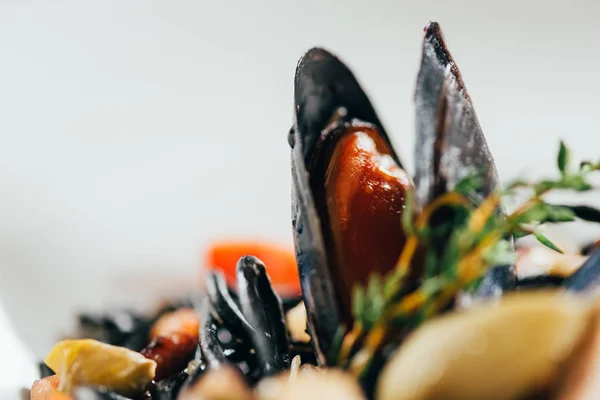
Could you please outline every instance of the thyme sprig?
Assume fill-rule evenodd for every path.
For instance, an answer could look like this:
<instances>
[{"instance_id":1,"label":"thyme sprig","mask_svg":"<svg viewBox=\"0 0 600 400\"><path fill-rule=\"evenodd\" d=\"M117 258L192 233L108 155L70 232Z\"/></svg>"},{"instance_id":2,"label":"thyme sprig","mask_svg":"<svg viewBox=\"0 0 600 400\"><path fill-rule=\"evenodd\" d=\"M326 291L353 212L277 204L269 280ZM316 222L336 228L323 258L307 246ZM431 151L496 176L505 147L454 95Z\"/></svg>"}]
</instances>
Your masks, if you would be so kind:
<instances>
[{"instance_id":1,"label":"thyme sprig","mask_svg":"<svg viewBox=\"0 0 600 400\"><path fill-rule=\"evenodd\" d=\"M563 250L543 234L539 228L542 224L567 222L581 219L600 222L600 210L585 206L558 205L548 203L542 198L552 190L588 191L593 188L588 175L600 169L600 163L582 162L577 169L572 168L569 149L561 141L557 159L558 177L534 182L520 180L510 183L503 192L491 194L477 205L471 200L483 183L482 177L476 174L470 175L459 182L452 191L437 198L418 212L414 210L412 193L407 198L402 220L406 239L395 269L384 277L373 275L365 287L356 286L353 295L353 310L354 322L351 329L340 328L330 359L360 377L368 368L374 356L392 332L412 330L428 319L446 310L459 293L475 291L481 279L492 266L514 264L515 256L509 238L533 235L542 244L558 252ZM507 216L499 211L504 199L522 191L530 192L527 200ZM414 269L421 271L419 282L414 282Z\"/></svg>"}]
</instances>

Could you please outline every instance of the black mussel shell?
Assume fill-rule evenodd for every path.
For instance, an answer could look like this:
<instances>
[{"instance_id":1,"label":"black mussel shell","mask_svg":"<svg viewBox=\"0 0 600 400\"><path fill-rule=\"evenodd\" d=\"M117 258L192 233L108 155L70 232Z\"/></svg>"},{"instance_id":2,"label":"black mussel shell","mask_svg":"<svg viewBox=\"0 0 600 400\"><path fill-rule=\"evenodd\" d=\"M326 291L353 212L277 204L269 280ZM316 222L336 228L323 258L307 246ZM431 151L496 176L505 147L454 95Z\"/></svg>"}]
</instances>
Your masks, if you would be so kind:
<instances>
[{"instance_id":1,"label":"black mussel shell","mask_svg":"<svg viewBox=\"0 0 600 400\"><path fill-rule=\"evenodd\" d=\"M432 22L425 29L420 70L418 75L415 96L416 113L415 182L417 205L421 207L443 194L454 189L457 183L470 174L481 174L483 184L473 200L477 205L486 197L499 189L499 181L495 164L461 75L443 39L439 24ZM492 268L484 278L475 295L479 297L497 297L505 291L514 289L516 285L516 274L513 266L505 265Z\"/></svg>"},{"instance_id":2,"label":"black mussel shell","mask_svg":"<svg viewBox=\"0 0 600 400\"><path fill-rule=\"evenodd\" d=\"M147 344L149 331L152 321L149 319L135 312L127 310L118 310L120 311L110 312L99 316L88 314L81 314L79 317L79 329L81 337L91 338L111 344L128 348L139 352Z\"/></svg>"},{"instance_id":3,"label":"black mussel shell","mask_svg":"<svg viewBox=\"0 0 600 400\"><path fill-rule=\"evenodd\" d=\"M541 275L539 276L535 276L519 279L517 286L519 290L528 289L533 289L553 287L559 287L564 283L565 279L561 276L545 275Z\"/></svg>"},{"instance_id":4,"label":"black mussel shell","mask_svg":"<svg viewBox=\"0 0 600 400\"><path fill-rule=\"evenodd\" d=\"M151 387L150 392L152 400L176 400L179 392L185 381L190 377L186 372L181 372L167 379L164 379L156 383Z\"/></svg>"},{"instance_id":5,"label":"black mussel shell","mask_svg":"<svg viewBox=\"0 0 600 400\"><path fill-rule=\"evenodd\" d=\"M320 164L319 156L328 153L323 149L333 144L341 132L350 125L363 124L375 128L390 149L397 164L401 164L370 101L351 72L340 60L330 53L320 48L312 48L300 60L296 69L294 101L295 123L289 134L289 141L292 148L292 220L296 255L299 271L303 297L306 307L309 324L309 332L319 364L325 364L331 344L340 322L339 303L328 267L322 228L327 225L325 217L319 215L311 187L310 175L313 169Z\"/></svg>"},{"instance_id":6,"label":"black mussel shell","mask_svg":"<svg viewBox=\"0 0 600 400\"><path fill-rule=\"evenodd\" d=\"M378 117L371 103L352 73L338 58L321 48L313 48L304 54L297 65L294 88L295 124L290 133L290 144L294 149L298 149L307 169L313 162L316 147L324 132L332 127L336 122L357 120L374 125L393 152L392 146ZM396 162L401 165L397 156L393 154ZM295 160L296 164L301 160Z\"/></svg>"},{"instance_id":7,"label":"black mussel shell","mask_svg":"<svg viewBox=\"0 0 600 400\"><path fill-rule=\"evenodd\" d=\"M302 297L300 296L294 296L296 297L291 297L283 298L282 296L282 305L284 313L286 313L296 306L302 301Z\"/></svg>"},{"instance_id":8,"label":"black mussel shell","mask_svg":"<svg viewBox=\"0 0 600 400\"><path fill-rule=\"evenodd\" d=\"M600 247L600 241L597 241L597 240L584 245L581 249L581 254L584 255L589 255L595 250Z\"/></svg>"},{"instance_id":9,"label":"black mussel shell","mask_svg":"<svg viewBox=\"0 0 600 400\"><path fill-rule=\"evenodd\" d=\"M236 270L238 294L242 313L253 329L249 333L252 344L256 352L264 375L269 376L289 368L290 363L289 354L289 342L285 325L285 318L280 298L271 286L264 264L254 256L244 256L238 262Z\"/></svg>"},{"instance_id":10,"label":"black mussel shell","mask_svg":"<svg viewBox=\"0 0 600 400\"><path fill-rule=\"evenodd\" d=\"M498 189L499 183L494 161L479 123L469 95L464 84L458 68L445 44L439 25L433 21L426 28L423 44L421 65L417 80L417 88L415 94L416 117L415 176L416 195L419 205L427 204L442 194L453 189L459 181L470 173L480 173L485 177L480 194L480 200Z\"/></svg>"},{"instance_id":11,"label":"black mussel shell","mask_svg":"<svg viewBox=\"0 0 600 400\"><path fill-rule=\"evenodd\" d=\"M40 373L40 378L44 378L50 376L55 375L55 372L49 367L44 363L46 362L41 362L38 364Z\"/></svg>"}]
</instances>

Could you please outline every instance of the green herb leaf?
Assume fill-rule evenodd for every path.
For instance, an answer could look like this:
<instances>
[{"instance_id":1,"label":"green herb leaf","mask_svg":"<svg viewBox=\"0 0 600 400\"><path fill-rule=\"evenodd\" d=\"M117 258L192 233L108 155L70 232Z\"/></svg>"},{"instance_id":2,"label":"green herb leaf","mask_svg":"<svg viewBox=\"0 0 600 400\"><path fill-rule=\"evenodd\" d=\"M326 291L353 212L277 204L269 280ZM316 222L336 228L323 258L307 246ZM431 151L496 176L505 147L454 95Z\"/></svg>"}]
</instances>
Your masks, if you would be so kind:
<instances>
[{"instance_id":1,"label":"green herb leaf","mask_svg":"<svg viewBox=\"0 0 600 400\"><path fill-rule=\"evenodd\" d=\"M505 240L501 240L488 252L484 256L486 263L493 266L514 264L516 260L516 255L509 241Z\"/></svg>"},{"instance_id":2,"label":"green herb leaf","mask_svg":"<svg viewBox=\"0 0 600 400\"><path fill-rule=\"evenodd\" d=\"M516 179L507 185L506 188L507 191L511 191L518 188L528 187L529 185L530 184L526 181L522 179Z\"/></svg>"},{"instance_id":3,"label":"green herb leaf","mask_svg":"<svg viewBox=\"0 0 600 400\"><path fill-rule=\"evenodd\" d=\"M373 274L370 279L369 282L367 289L367 293L366 294L368 299L373 299L378 296L381 295L382 291L382 285L381 278L378 274Z\"/></svg>"},{"instance_id":4,"label":"green herb leaf","mask_svg":"<svg viewBox=\"0 0 600 400\"><path fill-rule=\"evenodd\" d=\"M567 172L567 169L569 165L570 157L570 153L568 149L562 140L560 142L560 146L557 161L558 166L559 170L561 173L561 175L565 176Z\"/></svg>"},{"instance_id":5,"label":"green herb leaf","mask_svg":"<svg viewBox=\"0 0 600 400\"><path fill-rule=\"evenodd\" d=\"M393 270L389 276L385 280L383 284L382 293L386 301L391 301L395 296L402 282L403 275L396 270Z\"/></svg>"},{"instance_id":6,"label":"green herb leaf","mask_svg":"<svg viewBox=\"0 0 600 400\"><path fill-rule=\"evenodd\" d=\"M467 197L475 192L485 184L484 177L481 173L473 173L469 174L460 180L454 187L454 191Z\"/></svg>"},{"instance_id":7,"label":"green herb leaf","mask_svg":"<svg viewBox=\"0 0 600 400\"><path fill-rule=\"evenodd\" d=\"M546 219L547 213L542 204L543 203L535 203L528 209L524 211L517 215L512 216L512 219L515 225L529 224L534 223L539 223Z\"/></svg>"},{"instance_id":8,"label":"green herb leaf","mask_svg":"<svg viewBox=\"0 0 600 400\"><path fill-rule=\"evenodd\" d=\"M327 356L328 362L329 365L333 365L338 361L338 357L343 341L344 337L346 333L346 327L343 325L339 325L334 335L331 345L329 353Z\"/></svg>"},{"instance_id":9,"label":"green herb leaf","mask_svg":"<svg viewBox=\"0 0 600 400\"><path fill-rule=\"evenodd\" d=\"M549 223L566 222L575 221L575 212L571 208L562 206L543 203L541 206L546 214L544 219L538 222L543 223L551 222Z\"/></svg>"},{"instance_id":10,"label":"green herb leaf","mask_svg":"<svg viewBox=\"0 0 600 400\"><path fill-rule=\"evenodd\" d=\"M582 161L579 165L579 172L582 173L590 172L599 170L600 168L600 161L594 163L590 161Z\"/></svg>"},{"instance_id":11,"label":"green herb leaf","mask_svg":"<svg viewBox=\"0 0 600 400\"><path fill-rule=\"evenodd\" d=\"M406 235L410 235L414 234L414 227L413 223L414 219L413 213L414 199L414 190L407 190L404 202L404 209L401 216L403 229Z\"/></svg>"},{"instance_id":12,"label":"green herb leaf","mask_svg":"<svg viewBox=\"0 0 600 400\"><path fill-rule=\"evenodd\" d=\"M352 310L354 318L359 322L362 322L364 312L365 308L365 293L363 287L359 285L356 285L353 290L352 303Z\"/></svg>"},{"instance_id":13,"label":"green herb leaf","mask_svg":"<svg viewBox=\"0 0 600 400\"><path fill-rule=\"evenodd\" d=\"M581 176L574 176L569 179L567 188L582 192L591 190L593 187L590 183L585 180L585 177Z\"/></svg>"},{"instance_id":14,"label":"green herb leaf","mask_svg":"<svg viewBox=\"0 0 600 400\"><path fill-rule=\"evenodd\" d=\"M536 230L534 234L535 234L536 239L542 244L547 247L560 253L563 254L564 252L560 247L555 244L542 233L538 230Z\"/></svg>"},{"instance_id":15,"label":"green herb leaf","mask_svg":"<svg viewBox=\"0 0 600 400\"><path fill-rule=\"evenodd\" d=\"M513 230L513 235L516 239L524 237L535 233L535 231L534 230L524 226L520 225Z\"/></svg>"},{"instance_id":16,"label":"green herb leaf","mask_svg":"<svg viewBox=\"0 0 600 400\"><path fill-rule=\"evenodd\" d=\"M575 213L569 207L547 204L549 203L539 202L531 206L531 208L514 217L514 222L519 225L526 224L533 224L531 223L540 224L548 223L569 222L575 220Z\"/></svg>"},{"instance_id":17,"label":"green herb leaf","mask_svg":"<svg viewBox=\"0 0 600 400\"><path fill-rule=\"evenodd\" d=\"M448 280L443 277L434 277L424 281L421 286L421 289L425 294L430 295L438 293L448 284Z\"/></svg>"},{"instance_id":18,"label":"green herb leaf","mask_svg":"<svg viewBox=\"0 0 600 400\"><path fill-rule=\"evenodd\" d=\"M579 169L581 173L585 173L590 171L593 169L593 165L591 162L587 161L584 161L580 163L580 167Z\"/></svg>"},{"instance_id":19,"label":"green herb leaf","mask_svg":"<svg viewBox=\"0 0 600 400\"><path fill-rule=\"evenodd\" d=\"M593 163L589 161L584 161L580 163L580 171L581 173L585 173L593 171L600 170L600 161L595 163Z\"/></svg>"},{"instance_id":20,"label":"green herb leaf","mask_svg":"<svg viewBox=\"0 0 600 400\"><path fill-rule=\"evenodd\" d=\"M373 275L370 279L366 290L362 320L364 326L368 328L380 318L383 312L386 302L383 293L383 284L380 275Z\"/></svg>"}]
</instances>

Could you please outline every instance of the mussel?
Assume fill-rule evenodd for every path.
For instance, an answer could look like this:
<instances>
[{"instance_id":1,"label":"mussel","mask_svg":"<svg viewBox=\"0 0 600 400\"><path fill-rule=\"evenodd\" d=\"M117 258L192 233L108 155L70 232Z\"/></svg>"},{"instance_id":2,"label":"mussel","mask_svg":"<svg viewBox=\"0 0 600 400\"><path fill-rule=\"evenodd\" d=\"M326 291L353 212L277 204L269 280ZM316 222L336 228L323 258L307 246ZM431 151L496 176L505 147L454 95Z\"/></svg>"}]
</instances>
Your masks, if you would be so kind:
<instances>
[{"instance_id":1,"label":"mussel","mask_svg":"<svg viewBox=\"0 0 600 400\"><path fill-rule=\"evenodd\" d=\"M484 178L484 183L472 200L476 203L498 189L497 171L469 96L457 67L445 44L438 23L430 23L425 29L420 70L415 94L416 118L415 177L409 179L374 108L352 73L337 57L320 48L310 49L298 62L295 79L295 121L287 139L291 147L292 189L292 221L297 261L312 343L319 363L326 364L329 350L338 326L351 322L351 301L353 285L365 284L372 273L385 274L394 268L405 239L401 219L408 191L415 191L413 207L417 209L450 190L464 177L475 170ZM515 275L511 266L500 266L491 270L479 288L481 296L500 293L515 287ZM420 271L414 271L416 280Z\"/></svg>"}]
</instances>

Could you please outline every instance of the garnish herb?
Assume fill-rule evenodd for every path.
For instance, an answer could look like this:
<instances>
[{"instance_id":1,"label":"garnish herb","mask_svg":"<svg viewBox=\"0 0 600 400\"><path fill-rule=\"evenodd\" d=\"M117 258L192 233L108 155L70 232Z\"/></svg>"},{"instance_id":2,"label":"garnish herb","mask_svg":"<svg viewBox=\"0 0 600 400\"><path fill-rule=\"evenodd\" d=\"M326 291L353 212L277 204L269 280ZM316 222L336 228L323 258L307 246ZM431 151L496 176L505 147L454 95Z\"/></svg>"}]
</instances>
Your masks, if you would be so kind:
<instances>
[{"instance_id":1,"label":"garnish herb","mask_svg":"<svg viewBox=\"0 0 600 400\"><path fill-rule=\"evenodd\" d=\"M571 169L569 148L561 141L557 159L558 177L537 182L514 181L501 193L493 193L476 206L471 199L483 183L482 177L476 174L470 175L460 181L453 190L437 198L418 212L414 210L412 193L407 197L402 222L407 238L395 269L386 276L372 276L366 287L356 286L353 293L353 327L340 327L330 354L330 360L360 377L364 376L375 354L392 334L401 335L415 328L431 317L446 310L460 292L470 292L475 290L487 270L494 266L514 264L515 256L510 238L532 235L543 245L558 252L563 251L540 231L541 224L573 221L577 218L600 223L600 210L591 207L548 204L542 197L552 190L590 191L593 187L589 182L589 174L600 169L600 163L582 162L578 169ZM502 200L524 191L529 193L527 200L507 216L501 212ZM422 271L420 281L416 284L410 272L415 270Z\"/></svg>"}]
</instances>

